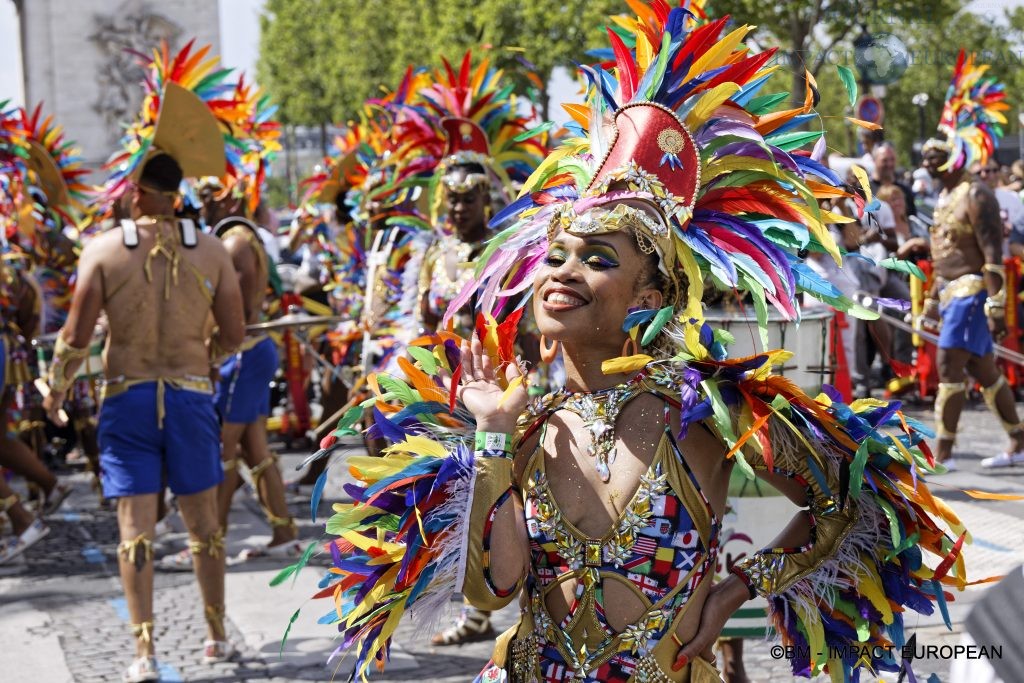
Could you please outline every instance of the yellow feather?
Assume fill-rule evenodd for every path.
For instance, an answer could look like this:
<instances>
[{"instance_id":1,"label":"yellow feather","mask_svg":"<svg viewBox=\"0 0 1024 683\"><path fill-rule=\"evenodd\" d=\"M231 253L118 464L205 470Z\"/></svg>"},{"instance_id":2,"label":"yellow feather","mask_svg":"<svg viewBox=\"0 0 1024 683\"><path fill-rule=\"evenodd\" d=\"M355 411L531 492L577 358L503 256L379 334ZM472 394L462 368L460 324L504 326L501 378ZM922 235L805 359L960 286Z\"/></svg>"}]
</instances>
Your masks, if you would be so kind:
<instances>
[{"instance_id":1,"label":"yellow feather","mask_svg":"<svg viewBox=\"0 0 1024 683\"><path fill-rule=\"evenodd\" d=\"M857 179L861 187L865 194L866 200L869 204L872 201L873 197L868 176L865 170L856 164L851 164L851 170Z\"/></svg>"},{"instance_id":2,"label":"yellow feather","mask_svg":"<svg viewBox=\"0 0 1024 683\"><path fill-rule=\"evenodd\" d=\"M633 373L644 367L652 361L653 357L643 354L620 357L603 361L601 366L603 374Z\"/></svg>"},{"instance_id":3,"label":"yellow feather","mask_svg":"<svg viewBox=\"0 0 1024 683\"><path fill-rule=\"evenodd\" d=\"M684 82L691 80L695 76L720 66L727 61L728 57L754 27L745 25L736 29L722 39L693 64L689 70Z\"/></svg>"},{"instance_id":4,"label":"yellow feather","mask_svg":"<svg viewBox=\"0 0 1024 683\"><path fill-rule=\"evenodd\" d=\"M636 34L636 58L638 69L638 74L641 78L649 67L654 57L654 50L645 33L642 29L638 28Z\"/></svg>"},{"instance_id":5,"label":"yellow feather","mask_svg":"<svg viewBox=\"0 0 1024 683\"><path fill-rule=\"evenodd\" d=\"M881 613L883 624L891 624L893 620L893 613L888 600L880 587L882 583L871 562L864 562L857 566L854 570L859 579L857 586L858 590L867 597L874 607Z\"/></svg>"},{"instance_id":6,"label":"yellow feather","mask_svg":"<svg viewBox=\"0 0 1024 683\"><path fill-rule=\"evenodd\" d=\"M713 115L717 108L741 89L739 85L733 82L726 82L715 87L703 95L686 119L686 123L690 130L695 130L709 119Z\"/></svg>"}]
</instances>

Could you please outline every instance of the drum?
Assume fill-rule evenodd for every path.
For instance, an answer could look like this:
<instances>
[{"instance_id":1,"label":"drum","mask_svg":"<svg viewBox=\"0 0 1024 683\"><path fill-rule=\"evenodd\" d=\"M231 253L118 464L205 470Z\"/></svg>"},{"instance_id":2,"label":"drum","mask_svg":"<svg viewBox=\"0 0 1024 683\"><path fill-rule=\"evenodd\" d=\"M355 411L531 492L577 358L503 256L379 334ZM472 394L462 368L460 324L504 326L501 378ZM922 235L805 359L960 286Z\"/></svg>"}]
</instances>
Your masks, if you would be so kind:
<instances>
[{"instance_id":1,"label":"drum","mask_svg":"<svg viewBox=\"0 0 1024 683\"><path fill-rule=\"evenodd\" d=\"M103 374L103 354L104 341L102 337L95 337L90 345L89 354L75 372L75 378L80 379L100 378ZM46 377L52 364L57 332L35 338L32 343L35 348L39 369L40 377Z\"/></svg>"},{"instance_id":2,"label":"drum","mask_svg":"<svg viewBox=\"0 0 1024 683\"><path fill-rule=\"evenodd\" d=\"M776 373L790 379L811 396L820 392L822 385L833 383L835 370L831 326L833 312L829 309L805 310L799 323L784 320L775 309L769 309L768 332L768 346L763 348L756 320L751 309L746 316L740 311L728 311L718 308L711 308L706 311L705 319L712 328L728 330L734 337L736 341L728 346L729 358L737 358L777 349L783 349L793 352L793 357L774 369Z\"/></svg>"}]
</instances>

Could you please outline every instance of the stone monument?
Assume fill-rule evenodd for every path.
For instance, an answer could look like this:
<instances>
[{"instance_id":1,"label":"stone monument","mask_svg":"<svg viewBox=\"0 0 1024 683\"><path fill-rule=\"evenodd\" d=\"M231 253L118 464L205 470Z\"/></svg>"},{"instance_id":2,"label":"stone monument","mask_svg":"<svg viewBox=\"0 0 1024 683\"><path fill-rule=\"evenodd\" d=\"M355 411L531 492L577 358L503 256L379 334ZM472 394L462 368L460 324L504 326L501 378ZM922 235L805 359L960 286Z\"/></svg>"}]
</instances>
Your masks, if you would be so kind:
<instances>
[{"instance_id":1,"label":"stone monument","mask_svg":"<svg viewBox=\"0 0 1024 683\"><path fill-rule=\"evenodd\" d=\"M67 135L81 145L85 164L97 170L111 153L121 133L120 124L133 116L140 105L142 70L137 64L138 53L148 53L164 40L175 50L194 37L199 45L212 44L214 53L219 52L220 34L218 4L215 0L14 0L20 15L25 104L31 107L42 100L46 112L65 128Z\"/></svg>"}]
</instances>

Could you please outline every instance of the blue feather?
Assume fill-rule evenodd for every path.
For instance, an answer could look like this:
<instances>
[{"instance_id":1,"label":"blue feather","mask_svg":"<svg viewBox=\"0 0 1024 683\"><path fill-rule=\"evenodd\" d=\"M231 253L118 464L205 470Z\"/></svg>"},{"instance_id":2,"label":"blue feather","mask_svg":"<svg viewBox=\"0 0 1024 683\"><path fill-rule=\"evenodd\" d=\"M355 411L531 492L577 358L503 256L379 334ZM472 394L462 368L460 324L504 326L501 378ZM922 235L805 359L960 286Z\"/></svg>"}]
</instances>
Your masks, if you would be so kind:
<instances>
[{"instance_id":1,"label":"blue feather","mask_svg":"<svg viewBox=\"0 0 1024 683\"><path fill-rule=\"evenodd\" d=\"M322 496L327 479L328 469L325 469L318 478L314 485L311 495L310 503L311 521L315 523L316 519L317 509Z\"/></svg>"}]
</instances>

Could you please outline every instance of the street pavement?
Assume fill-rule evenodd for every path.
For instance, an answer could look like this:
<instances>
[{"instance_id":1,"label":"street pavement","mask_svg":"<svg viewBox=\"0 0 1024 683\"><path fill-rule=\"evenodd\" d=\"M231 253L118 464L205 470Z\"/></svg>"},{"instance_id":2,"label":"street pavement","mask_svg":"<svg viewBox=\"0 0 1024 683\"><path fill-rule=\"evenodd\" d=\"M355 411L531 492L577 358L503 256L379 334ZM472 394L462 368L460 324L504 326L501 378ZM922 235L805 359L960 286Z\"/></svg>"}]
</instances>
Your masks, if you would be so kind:
<instances>
[{"instance_id":1,"label":"street pavement","mask_svg":"<svg viewBox=\"0 0 1024 683\"><path fill-rule=\"evenodd\" d=\"M118 680L133 651L126 607L120 590L115 556L116 522L113 510L101 507L86 473L66 475L75 490L61 511L50 518L51 534L13 567L0 567L0 681L99 683ZM340 656L327 660L338 644L335 629L316 621L333 608L329 600L310 601L328 561L317 557L298 577L272 589L268 584L286 562L260 559L230 566L227 577L228 634L241 650L237 661L211 666L200 664L204 625L197 588L190 574L157 572L155 583L155 636L163 681L290 681L349 680L352 659ZM964 552L971 579L1004 574L1024 562L1024 502L975 500L961 491L971 489L1024 495L1024 467L993 473L980 469L980 459L1004 449L1006 438L997 421L976 403L965 410L957 452L962 471L933 479L933 491L953 506L974 536ZM404 623L399 629L386 672L372 675L371 681L390 682L453 683L471 681L490 656L491 642L444 648L431 647L428 640L436 625ZM969 609L986 587L969 588L948 606L953 629L947 631L938 612L930 617L907 616L907 626L922 645L958 644ZM236 494L227 541L229 556L236 556L245 546L266 541L270 533L250 488ZM331 503L342 499L345 467L333 466L317 524L310 520L308 494L289 499L304 541L318 540ZM770 643L750 639L745 646L747 671L753 681L789 680L787 661L772 656ZM914 663L920 681L933 674L946 681L951 661L932 659ZM186 538L179 521L176 530L158 540L157 556L182 549ZM292 477L305 452L281 452L285 478ZM495 627L499 632L513 623L518 611L512 606L495 615ZM908 412L931 424L930 411L910 406ZM438 624L447 624L460 605L453 600L450 615L436 615ZM1004 646L1024 643L1024 634L1010 634ZM289 637L282 645L284 630L298 609Z\"/></svg>"}]
</instances>

